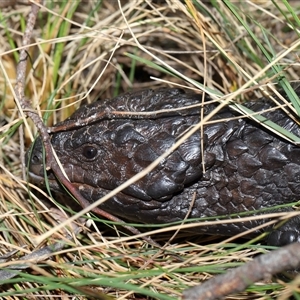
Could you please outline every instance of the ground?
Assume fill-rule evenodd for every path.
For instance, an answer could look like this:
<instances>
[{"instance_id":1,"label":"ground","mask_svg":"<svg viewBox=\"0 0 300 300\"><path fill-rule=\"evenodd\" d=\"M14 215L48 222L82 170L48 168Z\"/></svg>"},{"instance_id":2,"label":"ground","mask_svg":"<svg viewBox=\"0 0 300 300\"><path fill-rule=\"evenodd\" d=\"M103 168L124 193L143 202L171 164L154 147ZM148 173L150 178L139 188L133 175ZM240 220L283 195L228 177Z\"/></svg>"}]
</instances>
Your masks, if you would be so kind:
<instances>
[{"instance_id":1,"label":"ground","mask_svg":"<svg viewBox=\"0 0 300 300\"><path fill-rule=\"evenodd\" d=\"M48 1L42 5L33 35L26 77L26 96L34 109L42 116L48 126L65 119L82 104L112 97L126 91L148 88L169 87L180 87L200 92L204 90L214 98L222 96L226 99L234 92L233 100L241 102L272 94L272 88L282 88L290 82L299 80L299 16L300 5L297 1L288 3L283 1L179 1L175 0L157 1ZM174 240L168 229L150 228L150 236L163 246L159 250L140 238L130 235L121 228L93 215L87 215L91 228L84 227L80 234L73 238L64 251L40 262L0 287L0 296L11 299L25 295L30 297L49 298L77 295L78 299L85 299L92 296L103 297L107 295L121 299L178 299L183 290L228 269L245 263L258 254L267 252L270 248L259 242L213 237L187 236L180 232ZM22 35L26 26L30 5L22 1L7 1L7 6L1 3L0 20L0 47L1 51L0 96L1 103L0 122L0 198L2 218L0 238L2 255L16 249L7 265L26 254L64 238L65 230L56 230L39 244L41 236L61 222L48 209L54 206L58 206L56 196L29 184L23 159L26 151L36 133L36 128L32 122L20 114L14 100L14 89L18 57L18 49L22 44ZM247 291L227 299L286 299L292 294L297 299L296 284L286 284L277 279L253 284Z\"/></svg>"}]
</instances>

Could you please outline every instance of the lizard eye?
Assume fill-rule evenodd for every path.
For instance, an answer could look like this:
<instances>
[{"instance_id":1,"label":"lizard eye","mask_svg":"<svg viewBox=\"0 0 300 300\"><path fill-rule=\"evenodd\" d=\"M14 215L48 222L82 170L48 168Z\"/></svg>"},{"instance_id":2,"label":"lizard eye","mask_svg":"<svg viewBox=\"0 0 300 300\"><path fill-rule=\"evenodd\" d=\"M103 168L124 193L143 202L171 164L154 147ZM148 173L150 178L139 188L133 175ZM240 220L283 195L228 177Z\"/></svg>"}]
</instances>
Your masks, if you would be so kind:
<instances>
[{"instance_id":1,"label":"lizard eye","mask_svg":"<svg viewBox=\"0 0 300 300\"><path fill-rule=\"evenodd\" d=\"M98 149L96 147L89 145L87 145L82 148L82 154L87 160L91 160L95 158L96 157L98 153Z\"/></svg>"}]
</instances>

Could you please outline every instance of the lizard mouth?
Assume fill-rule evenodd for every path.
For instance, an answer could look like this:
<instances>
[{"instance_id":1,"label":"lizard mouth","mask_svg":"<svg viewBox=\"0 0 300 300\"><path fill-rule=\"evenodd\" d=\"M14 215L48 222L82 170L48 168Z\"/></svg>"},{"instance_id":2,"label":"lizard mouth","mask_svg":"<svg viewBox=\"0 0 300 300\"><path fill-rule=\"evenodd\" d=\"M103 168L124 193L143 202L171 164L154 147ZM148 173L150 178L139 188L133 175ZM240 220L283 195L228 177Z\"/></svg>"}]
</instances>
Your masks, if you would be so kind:
<instances>
[{"instance_id":1,"label":"lizard mouth","mask_svg":"<svg viewBox=\"0 0 300 300\"><path fill-rule=\"evenodd\" d=\"M40 170L36 167L37 168L31 168L28 172L29 179L31 183L35 184L37 186L44 187L48 186L51 191L57 192L61 194L65 194L66 190L56 177L52 171L47 171L45 172L43 168L41 170L40 174L42 172L46 173L46 178L43 176L36 173L33 171L37 171ZM72 185L82 194L88 199L93 198L94 201L97 200L102 197L107 193L110 191L100 188L90 186L90 185L71 181Z\"/></svg>"},{"instance_id":2,"label":"lizard mouth","mask_svg":"<svg viewBox=\"0 0 300 300\"><path fill-rule=\"evenodd\" d=\"M29 179L32 183L38 186L44 186L44 187L48 185L52 191L53 190L59 192L63 192L63 190L61 186L56 179L53 173L51 172L48 176L47 174L47 178L44 177L40 175L38 175L31 169L28 173Z\"/></svg>"}]
</instances>

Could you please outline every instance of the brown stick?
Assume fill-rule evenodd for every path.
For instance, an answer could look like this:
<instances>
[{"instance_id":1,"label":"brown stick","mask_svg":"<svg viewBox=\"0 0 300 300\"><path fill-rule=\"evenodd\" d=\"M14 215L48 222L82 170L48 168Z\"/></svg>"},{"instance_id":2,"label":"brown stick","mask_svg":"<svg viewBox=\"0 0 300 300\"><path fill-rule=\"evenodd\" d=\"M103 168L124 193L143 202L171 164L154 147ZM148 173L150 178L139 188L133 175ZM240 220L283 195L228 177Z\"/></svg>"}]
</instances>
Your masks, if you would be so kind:
<instances>
[{"instance_id":1,"label":"brown stick","mask_svg":"<svg viewBox=\"0 0 300 300\"><path fill-rule=\"evenodd\" d=\"M188 113L189 110L195 106L191 106L186 108L184 107L171 110L170 109L151 112L141 112L121 111L115 110L108 108L104 111L98 112L91 114L84 118L81 118L79 123L73 120L68 120L64 121L62 125L59 124L54 127L51 127L47 130L52 133L69 130L82 127L105 119L117 119L115 118L122 119L153 119L168 116L168 117L173 116L181 115L183 116Z\"/></svg>"},{"instance_id":2,"label":"brown stick","mask_svg":"<svg viewBox=\"0 0 300 300\"><path fill-rule=\"evenodd\" d=\"M298 269L300 265L300 243L294 243L263 255L259 256L252 261L242 266L215 277L202 284L186 290L183 293L182 299L187 300L212 300L221 299L228 295L243 291L251 284L260 280L270 277L275 274L288 270Z\"/></svg>"}]
</instances>

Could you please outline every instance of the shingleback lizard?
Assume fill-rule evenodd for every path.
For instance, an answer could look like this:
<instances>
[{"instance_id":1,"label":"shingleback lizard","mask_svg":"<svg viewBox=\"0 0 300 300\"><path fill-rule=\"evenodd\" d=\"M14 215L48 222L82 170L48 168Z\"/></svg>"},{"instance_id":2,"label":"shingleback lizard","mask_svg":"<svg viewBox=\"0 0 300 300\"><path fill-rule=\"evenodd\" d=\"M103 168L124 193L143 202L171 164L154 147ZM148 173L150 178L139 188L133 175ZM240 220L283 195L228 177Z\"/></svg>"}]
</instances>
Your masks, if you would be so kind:
<instances>
[{"instance_id":1,"label":"shingleback lizard","mask_svg":"<svg viewBox=\"0 0 300 300\"><path fill-rule=\"evenodd\" d=\"M237 113L227 107L217 113L211 120L236 118L231 120L215 122L204 126L202 138L203 155L201 149L201 130L195 133L147 175L103 204L101 208L122 218L145 223L163 223L183 220L189 211L191 200L196 197L188 218L197 218L227 215L294 202L300 199L300 148L282 139L255 122L247 118L239 118ZM199 122L201 107L197 106L177 112L153 115L152 118L108 118L82 126L52 134L51 141L69 179L91 203L103 196L142 170L174 144L176 140L190 128ZM155 111L165 109L173 109L200 103L202 96L194 93L187 93L178 89L152 89L135 92L130 92L110 100L98 101L81 107L69 118L58 125L70 124L109 108L120 111ZM300 217L295 217L270 236L269 243L277 245L283 245L295 241L300 241ZM29 174L32 182L44 185L44 174L41 139L38 138L32 150L26 154L29 161ZM196 230L210 234L233 235L254 227L266 220L200 227ZM263 112L264 116L300 137L300 127L281 110ZM256 112L271 108L275 103L263 98L246 104L247 107ZM50 187L55 190L60 188L50 170L49 175ZM203 105L204 116L218 105L210 103ZM295 91L300 96L299 86Z\"/></svg>"}]
</instances>

